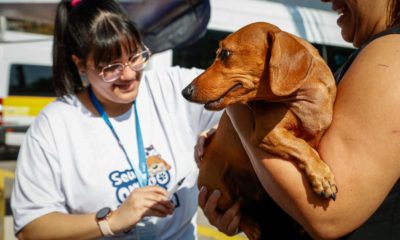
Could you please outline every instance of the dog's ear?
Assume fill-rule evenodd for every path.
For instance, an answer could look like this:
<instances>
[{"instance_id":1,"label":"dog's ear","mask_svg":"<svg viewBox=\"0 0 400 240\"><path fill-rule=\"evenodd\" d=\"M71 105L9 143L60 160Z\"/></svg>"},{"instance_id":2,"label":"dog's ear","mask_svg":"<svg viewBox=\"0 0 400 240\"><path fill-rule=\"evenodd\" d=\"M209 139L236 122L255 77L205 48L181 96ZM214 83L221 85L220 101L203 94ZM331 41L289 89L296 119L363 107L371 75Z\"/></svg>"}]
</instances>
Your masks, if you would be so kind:
<instances>
[{"instance_id":1,"label":"dog's ear","mask_svg":"<svg viewBox=\"0 0 400 240\"><path fill-rule=\"evenodd\" d=\"M313 58L311 54L296 38L285 32L279 32L270 34L271 53L270 57L269 66L270 71L269 76L270 85L272 93L278 96L286 96L291 94L299 88L307 78L308 73L311 67Z\"/></svg>"}]
</instances>

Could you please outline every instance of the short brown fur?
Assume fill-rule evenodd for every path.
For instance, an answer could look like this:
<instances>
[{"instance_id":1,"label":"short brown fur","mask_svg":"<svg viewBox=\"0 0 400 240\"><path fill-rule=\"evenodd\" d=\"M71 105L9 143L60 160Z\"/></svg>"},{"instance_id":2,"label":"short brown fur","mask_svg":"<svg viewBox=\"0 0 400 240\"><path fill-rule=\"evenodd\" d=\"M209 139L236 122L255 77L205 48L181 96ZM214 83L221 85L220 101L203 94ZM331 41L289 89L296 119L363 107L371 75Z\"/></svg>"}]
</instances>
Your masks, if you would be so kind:
<instances>
[{"instance_id":1,"label":"short brown fur","mask_svg":"<svg viewBox=\"0 0 400 240\"><path fill-rule=\"evenodd\" d=\"M266 151L295 162L305 173L314 191L327 198L335 199L337 191L334 177L328 166L321 160L316 150L322 135L331 123L333 107L336 91L335 81L329 68L314 47L305 40L283 31L273 25L266 23L253 23L242 28L221 41L215 62L181 92L190 101L205 104L206 109L219 110L236 103L248 104L253 109L255 121L252 141ZM205 185L210 189L220 189L223 195L217 206L224 211L240 197L252 199L257 202L265 196L258 191L264 192L241 145L240 141L233 131L229 118L224 115L216 134L207 146L200 170L199 186ZM259 239L260 232L251 216L245 216L239 227L252 239ZM252 184L257 191L251 189ZM244 179L245 183L239 184ZM232 186L233 182L238 186Z\"/></svg>"}]
</instances>

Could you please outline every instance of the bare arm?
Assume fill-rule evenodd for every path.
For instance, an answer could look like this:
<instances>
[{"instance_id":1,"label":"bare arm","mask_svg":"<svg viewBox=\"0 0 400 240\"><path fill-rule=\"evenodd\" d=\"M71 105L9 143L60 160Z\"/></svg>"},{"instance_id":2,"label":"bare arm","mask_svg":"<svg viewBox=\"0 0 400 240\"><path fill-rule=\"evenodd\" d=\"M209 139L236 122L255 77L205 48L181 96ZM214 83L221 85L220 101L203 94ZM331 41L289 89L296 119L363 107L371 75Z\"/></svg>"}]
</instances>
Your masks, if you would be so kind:
<instances>
[{"instance_id":1,"label":"bare arm","mask_svg":"<svg viewBox=\"0 0 400 240\"><path fill-rule=\"evenodd\" d=\"M18 234L18 239L89 239L98 238L102 236L96 221L94 213L79 215L66 214L57 212L53 212L48 214L41 216L25 226ZM168 200L166 190L157 186L150 186L134 190L118 209L112 213L108 220L111 229L113 233L120 233L131 228L145 216L152 216L163 217L173 213L173 204Z\"/></svg>"},{"instance_id":2,"label":"bare arm","mask_svg":"<svg viewBox=\"0 0 400 240\"><path fill-rule=\"evenodd\" d=\"M101 237L101 233L99 229L95 220L95 214L77 215L72 215L55 212L45 215L33 221L27 225L19 232L18 237L20 239L91 239Z\"/></svg>"},{"instance_id":3,"label":"bare arm","mask_svg":"<svg viewBox=\"0 0 400 240\"><path fill-rule=\"evenodd\" d=\"M277 158L264 152L250 143L252 116L246 107L236 106L229 108L228 112L247 152L254 168L265 189L277 203L306 228L311 235L316 238L336 238L352 231L364 223L379 206L400 176L400 80L400 48L398 44L400 36L396 35L390 35L379 39L370 44L357 58L345 76L338 90L338 95L335 103L334 118L331 126L324 136L318 149L322 158L332 169L338 184L339 192L335 202L323 200L312 192L306 180L292 162Z\"/></svg>"}]
</instances>

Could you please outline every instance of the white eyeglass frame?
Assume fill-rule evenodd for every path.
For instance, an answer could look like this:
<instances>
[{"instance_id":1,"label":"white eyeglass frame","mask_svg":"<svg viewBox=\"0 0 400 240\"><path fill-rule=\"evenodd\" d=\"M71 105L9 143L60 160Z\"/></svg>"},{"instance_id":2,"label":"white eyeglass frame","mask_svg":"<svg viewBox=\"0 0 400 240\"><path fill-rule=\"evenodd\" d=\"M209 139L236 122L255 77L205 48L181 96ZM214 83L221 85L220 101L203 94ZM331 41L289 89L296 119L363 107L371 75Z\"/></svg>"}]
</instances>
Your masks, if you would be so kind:
<instances>
[{"instance_id":1,"label":"white eyeglass frame","mask_svg":"<svg viewBox=\"0 0 400 240\"><path fill-rule=\"evenodd\" d=\"M133 71L140 71L144 69L149 60L152 55L152 54L148 47L144 45L142 45L141 49L145 49L129 57L129 59L135 59L135 58L144 54L147 53L148 55L145 61L140 64L140 67L136 68L138 65L133 67L129 61L125 63L120 62L118 63L113 63L106 66L102 68L100 73L98 74L102 79L103 81L108 83L113 82L120 78L124 71L127 66ZM110 80L107 80L104 75L104 70L113 66L122 66L122 69L117 76Z\"/></svg>"}]
</instances>

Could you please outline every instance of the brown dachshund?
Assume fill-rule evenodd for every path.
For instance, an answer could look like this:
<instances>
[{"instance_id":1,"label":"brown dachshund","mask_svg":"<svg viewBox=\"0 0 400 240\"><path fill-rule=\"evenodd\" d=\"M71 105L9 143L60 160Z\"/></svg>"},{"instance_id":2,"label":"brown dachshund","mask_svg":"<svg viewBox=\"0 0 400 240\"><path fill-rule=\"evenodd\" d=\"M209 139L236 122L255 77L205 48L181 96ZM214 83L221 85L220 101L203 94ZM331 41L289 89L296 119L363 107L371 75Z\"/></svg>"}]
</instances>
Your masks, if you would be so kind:
<instances>
[{"instance_id":1,"label":"brown dachshund","mask_svg":"<svg viewBox=\"0 0 400 240\"><path fill-rule=\"evenodd\" d=\"M255 121L251 140L266 151L295 162L305 173L314 191L323 197L335 199L337 191L334 177L328 166L322 161L314 148L318 146L321 137L331 122L332 118L333 105L336 93L335 81L329 68L314 47L305 40L280 30L277 26L266 23L253 23L242 28L221 41L215 62L203 73L182 91L183 96L190 101L205 104L206 109L219 110L236 103L248 104L253 109ZM240 141L232 137L233 133L228 131L234 131L232 127L227 128L221 126L232 125L225 115L221 120L219 128L214 138L219 140L212 139L206 149L200 170L199 185L205 185L212 189L221 189L223 196L218 204L221 210L227 209L239 196L244 200L247 196L258 201L258 196L263 192L255 175L248 158L241 147L237 152ZM246 232L246 228L253 224L240 224L240 228L249 236L250 232ZM230 139L235 139L235 149L228 143ZM254 193L249 184L254 184L258 190ZM232 182L239 185L232 187ZM208 153L215 151L220 153Z\"/></svg>"}]
</instances>

